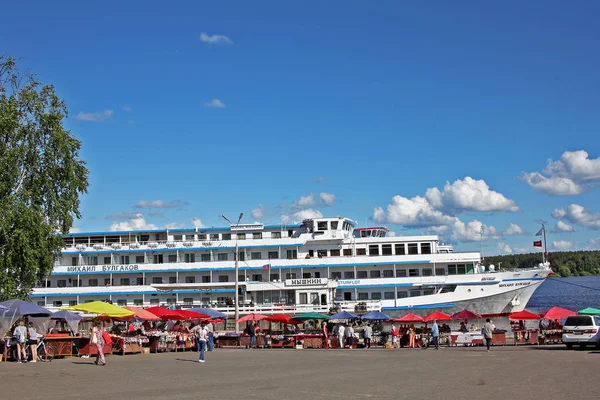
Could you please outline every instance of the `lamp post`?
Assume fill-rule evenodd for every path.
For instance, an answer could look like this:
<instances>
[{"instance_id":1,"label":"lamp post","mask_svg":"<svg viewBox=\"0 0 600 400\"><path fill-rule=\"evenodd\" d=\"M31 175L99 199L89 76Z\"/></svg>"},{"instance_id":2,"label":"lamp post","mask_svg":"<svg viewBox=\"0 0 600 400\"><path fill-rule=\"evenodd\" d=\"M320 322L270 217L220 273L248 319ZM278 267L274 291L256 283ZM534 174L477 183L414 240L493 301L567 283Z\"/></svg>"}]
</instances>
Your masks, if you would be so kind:
<instances>
[{"instance_id":1,"label":"lamp post","mask_svg":"<svg viewBox=\"0 0 600 400\"><path fill-rule=\"evenodd\" d=\"M236 334L239 330L239 325L238 321L239 317L239 288L238 290L239 284L239 279L238 275L239 265L239 257L238 238L236 232L235 251L235 294L234 298L235 312L234 317L235 315L235 324ZM225 216L221 214L221 217L230 223L230 228L235 225ZM239 217L235 226L239 225L240 222L243 216L243 213L240 213Z\"/></svg>"}]
</instances>

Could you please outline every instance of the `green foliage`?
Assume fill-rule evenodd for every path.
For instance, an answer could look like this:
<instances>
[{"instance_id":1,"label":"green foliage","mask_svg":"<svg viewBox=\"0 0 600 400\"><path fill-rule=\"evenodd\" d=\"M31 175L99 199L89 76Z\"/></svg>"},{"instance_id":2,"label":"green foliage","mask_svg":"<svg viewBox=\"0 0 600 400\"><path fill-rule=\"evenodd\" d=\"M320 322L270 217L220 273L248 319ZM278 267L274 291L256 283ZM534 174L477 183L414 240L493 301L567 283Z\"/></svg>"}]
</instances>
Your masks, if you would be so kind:
<instances>
[{"instance_id":1,"label":"green foliage","mask_svg":"<svg viewBox=\"0 0 600 400\"><path fill-rule=\"evenodd\" d=\"M551 264L552 271L564 277L571 276L577 276L600 275L600 251L572 251L568 252L554 252L548 254L548 260ZM486 257L485 261L486 265L492 264L506 268L528 268L536 265L542 261L542 257L541 253L529 253L527 254L521 254L498 256Z\"/></svg>"},{"instance_id":2,"label":"green foliage","mask_svg":"<svg viewBox=\"0 0 600 400\"><path fill-rule=\"evenodd\" d=\"M72 226L74 218L80 218L79 205L79 196L88 190L88 171L83 160L79 159L80 141L63 128L63 120L68 116L66 104L55 94L53 86L41 84L34 75L21 72L14 59L0 56L0 300L15 298L25 299L36 284L51 273L55 259L60 255L61 240L57 233L67 233Z\"/></svg>"}]
</instances>

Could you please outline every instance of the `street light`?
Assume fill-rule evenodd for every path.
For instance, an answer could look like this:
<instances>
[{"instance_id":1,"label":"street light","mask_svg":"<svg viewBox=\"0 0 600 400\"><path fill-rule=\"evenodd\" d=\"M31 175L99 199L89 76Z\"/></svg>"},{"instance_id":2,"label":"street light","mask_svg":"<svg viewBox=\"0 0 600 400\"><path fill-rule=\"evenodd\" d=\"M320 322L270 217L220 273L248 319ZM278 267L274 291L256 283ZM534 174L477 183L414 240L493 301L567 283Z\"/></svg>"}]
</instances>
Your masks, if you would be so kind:
<instances>
[{"instance_id":1,"label":"street light","mask_svg":"<svg viewBox=\"0 0 600 400\"><path fill-rule=\"evenodd\" d=\"M239 330L239 325L238 321L239 317L239 288L238 290L239 284L238 272L239 266L239 259L238 238L236 232L235 251L235 294L234 298L235 312L235 324L236 334ZM221 214L221 217L230 223L230 228L234 225L228 218ZM235 226L239 225L240 222L243 216L243 213L240 213L239 217Z\"/></svg>"}]
</instances>

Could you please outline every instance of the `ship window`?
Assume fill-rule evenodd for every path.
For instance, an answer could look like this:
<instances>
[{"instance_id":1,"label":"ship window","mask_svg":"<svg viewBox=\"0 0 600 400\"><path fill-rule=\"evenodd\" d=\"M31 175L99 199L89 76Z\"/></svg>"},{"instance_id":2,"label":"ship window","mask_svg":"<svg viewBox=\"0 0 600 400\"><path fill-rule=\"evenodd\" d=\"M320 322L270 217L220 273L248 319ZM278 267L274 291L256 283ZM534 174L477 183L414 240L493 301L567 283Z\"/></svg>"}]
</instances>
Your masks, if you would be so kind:
<instances>
[{"instance_id":1,"label":"ship window","mask_svg":"<svg viewBox=\"0 0 600 400\"><path fill-rule=\"evenodd\" d=\"M354 279L354 277L355 275L353 271L344 271L344 279Z\"/></svg>"},{"instance_id":2,"label":"ship window","mask_svg":"<svg viewBox=\"0 0 600 400\"><path fill-rule=\"evenodd\" d=\"M251 259L254 260L260 260L262 257L262 253L260 252L251 252Z\"/></svg>"},{"instance_id":3,"label":"ship window","mask_svg":"<svg viewBox=\"0 0 600 400\"><path fill-rule=\"evenodd\" d=\"M302 275L303 279L307 279L311 278L311 274L310 272L306 273L308 272L304 272Z\"/></svg>"},{"instance_id":4,"label":"ship window","mask_svg":"<svg viewBox=\"0 0 600 400\"><path fill-rule=\"evenodd\" d=\"M177 282L177 278L176 276L172 276L170 277L169 278L169 284L176 284Z\"/></svg>"},{"instance_id":5,"label":"ship window","mask_svg":"<svg viewBox=\"0 0 600 400\"><path fill-rule=\"evenodd\" d=\"M358 293L358 300L368 300L368 293Z\"/></svg>"},{"instance_id":6,"label":"ship window","mask_svg":"<svg viewBox=\"0 0 600 400\"><path fill-rule=\"evenodd\" d=\"M393 278L394 274L393 270L384 270L383 273L384 278Z\"/></svg>"},{"instance_id":7,"label":"ship window","mask_svg":"<svg viewBox=\"0 0 600 400\"><path fill-rule=\"evenodd\" d=\"M352 256L352 249L344 249L343 251L343 255L346 256Z\"/></svg>"},{"instance_id":8,"label":"ship window","mask_svg":"<svg viewBox=\"0 0 600 400\"><path fill-rule=\"evenodd\" d=\"M374 300L381 300L382 297L380 292L372 292L371 295L371 299Z\"/></svg>"},{"instance_id":9,"label":"ship window","mask_svg":"<svg viewBox=\"0 0 600 400\"><path fill-rule=\"evenodd\" d=\"M431 254L431 244L429 243L421 243L421 254Z\"/></svg>"},{"instance_id":10,"label":"ship window","mask_svg":"<svg viewBox=\"0 0 600 400\"><path fill-rule=\"evenodd\" d=\"M177 261L177 256L176 254L174 255L168 255L168 262L171 263L176 263Z\"/></svg>"},{"instance_id":11,"label":"ship window","mask_svg":"<svg viewBox=\"0 0 600 400\"><path fill-rule=\"evenodd\" d=\"M202 276L202 283L209 283L211 282L210 277L211 276Z\"/></svg>"},{"instance_id":12,"label":"ship window","mask_svg":"<svg viewBox=\"0 0 600 400\"><path fill-rule=\"evenodd\" d=\"M139 277L137 278L136 279L136 285L140 286L144 285L144 279L143 277Z\"/></svg>"},{"instance_id":13,"label":"ship window","mask_svg":"<svg viewBox=\"0 0 600 400\"><path fill-rule=\"evenodd\" d=\"M395 299L394 298L394 292L384 292L384 299L389 300Z\"/></svg>"},{"instance_id":14,"label":"ship window","mask_svg":"<svg viewBox=\"0 0 600 400\"><path fill-rule=\"evenodd\" d=\"M428 290L424 290L423 293L424 296L431 295L435 294L434 293L434 290L430 289L426 289Z\"/></svg>"},{"instance_id":15,"label":"ship window","mask_svg":"<svg viewBox=\"0 0 600 400\"><path fill-rule=\"evenodd\" d=\"M406 269L399 269L397 270L396 271L396 277L405 277L407 276L407 272Z\"/></svg>"},{"instance_id":16,"label":"ship window","mask_svg":"<svg viewBox=\"0 0 600 400\"><path fill-rule=\"evenodd\" d=\"M210 253L205 253L201 254L201 261L203 262L207 262L211 261L211 257Z\"/></svg>"},{"instance_id":17,"label":"ship window","mask_svg":"<svg viewBox=\"0 0 600 400\"><path fill-rule=\"evenodd\" d=\"M456 265L448 265L448 275L455 275L457 274L457 270Z\"/></svg>"},{"instance_id":18,"label":"ship window","mask_svg":"<svg viewBox=\"0 0 600 400\"><path fill-rule=\"evenodd\" d=\"M408 246L408 253L409 255L413 255L418 254L418 243L409 243Z\"/></svg>"},{"instance_id":19,"label":"ship window","mask_svg":"<svg viewBox=\"0 0 600 400\"><path fill-rule=\"evenodd\" d=\"M139 263L144 263L144 256L142 255L140 256L136 256L136 263L141 264Z\"/></svg>"},{"instance_id":20,"label":"ship window","mask_svg":"<svg viewBox=\"0 0 600 400\"><path fill-rule=\"evenodd\" d=\"M288 230L287 233L288 233L288 237L292 237L293 235L293 230Z\"/></svg>"},{"instance_id":21,"label":"ship window","mask_svg":"<svg viewBox=\"0 0 600 400\"><path fill-rule=\"evenodd\" d=\"M357 271L357 278L360 279L365 279L369 276L368 275L367 271Z\"/></svg>"},{"instance_id":22,"label":"ship window","mask_svg":"<svg viewBox=\"0 0 600 400\"><path fill-rule=\"evenodd\" d=\"M77 266L78 264L78 257L72 257L71 260L71 265L73 266Z\"/></svg>"},{"instance_id":23,"label":"ship window","mask_svg":"<svg viewBox=\"0 0 600 400\"><path fill-rule=\"evenodd\" d=\"M207 236L206 234L198 234L198 240L206 240Z\"/></svg>"},{"instance_id":24,"label":"ship window","mask_svg":"<svg viewBox=\"0 0 600 400\"><path fill-rule=\"evenodd\" d=\"M183 304L186 305L193 305L193 298L184 298L183 300Z\"/></svg>"},{"instance_id":25,"label":"ship window","mask_svg":"<svg viewBox=\"0 0 600 400\"><path fill-rule=\"evenodd\" d=\"M344 292L344 300L347 301L351 301L352 299L352 292Z\"/></svg>"},{"instance_id":26,"label":"ship window","mask_svg":"<svg viewBox=\"0 0 600 400\"><path fill-rule=\"evenodd\" d=\"M72 281L72 285L75 287L80 287L84 286L82 284L82 280L73 279Z\"/></svg>"},{"instance_id":27,"label":"ship window","mask_svg":"<svg viewBox=\"0 0 600 400\"><path fill-rule=\"evenodd\" d=\"M133 302L134 306L138 306L139 307L143 306L143 300L141 299L134 299Z\"/></svg>"},{"instance_id":28,"label":"ship window","mask_svg":"<svg viewBox=\"0 0 600 400\"><path fill-rule=\"evenodd\" d=\"M308 304L308 297L307 293L299 293L299 304Z\"/></svg>"},{"instance_id":29,"label":"ship window","mask_svg":"<svg viewBox=\"0 0 600 400\"><path fill-rule=\"evenodd\" d=\"M342 273L338 271L334 272L331 272L331 279L338 279L338 280L342 278Z\"/></svg>"},{"instance_id":30,"label":"ship window","mask_svg":"<svg viewBox=\"0 0 600 400\"><path fill-rule=\"evenodd\" d=\"M225 233L223 234L222 235L222 240L225 241L231 240L231 234L229 233Z\"/></svg>"},{"instance_id":31,"label":"ship window","mask_svg":"<svg viewBox=\"0 0 600 400\"><path fill-rule=\"evenodd\" d=\"M162 277L153 277L152 279L152 283L155 284L162 284L163 282Z\"/></svg>"},{"instance_id":32,"label":"ship window","mask_svg":"<svg viewBox=\"0 0 600 400\"><path fill-rule=\"evenodd\" d=\"M158 254L153 256L153 260L154 264L162 264L163 262L163 256L162 254Z\"/></svg>"},{"instance_id":33,"label":"ship window","mask_svg":"<svg viewBox=\"0 0 600 400\"><path fill-rule=\"evenodd\" d=\"M270 276L270 280L273 281L279 280L279 274L271 274Z\"/></svg>"},{"instance_id":34,"label":"ship window","mask_svg":"<svg viewBox=\"0 0 600 400\"><path fill-rule=\"evenodd\" d=\"M409 269L409 276L411 277L415 277L419 276L419 270L417 269Z\"/></svg>"},{"instance_id":35,"label":"ship window","mask_svg":"<svg viewBox=\"0 0 600 400\"><path fill-rule=\"evenodd\" d=\"M117 305L120 306L127 306L127 300L122 299L118 299L120 300L117 300Z\"/></svg>"},{"instance_id":36,"label":"ship window","mask_svg":"<svg viewBox=\"0 0 600 400\"><path fill-rule=\"evenodd\" d=\"M327 229L327 221L322 221L317 223L317 230L322 231L328 230Z\"/></svg>"},{"instance_id":37,"label":"ship window","mask_svg":"<svg viewBox=\"0 0 600 400\"><path fill-rule=\"evenodd\" d=\"M121 262L119 263L124 264L129 264L129 256L120 256L120 260Z\"/></svg>"},{"instance_id":38,"label":"ship window","mask_svg":"<svg viewBox=\"0 0 600 400\"><path fill-rule=\"evenodd\" d=\"M312 257L310 258L314 257L314 250L309 250L308 253L309 257Z\"/></svg>"},{"instance_id":39,"label":"ship window","mask_svg":"<svg viewBox=\"0 0 600 400\"><path fill-rule=\"evenodd\" d=\"M252 281L259 282L263 281L262 280L262 274L253 274L252 277Z\"/></svg>"},{"instance_id":40,"label":"ship window","mask_svg":"<svg viewBox=\"0 0 600 400\"><path fill-rule=\"evenodd\" d=\"M380 278L381 276L381 272L378 270L371 270L370 273L370 277L373 278Z\"/></svg>"},{"instance_id":41,"label":"ship window","mask_svg":"<svg viewBox=\"0 0 600 400\"><path fill-rule=\"evenodd\" d=\"M457 273L460 274L466 274L466 269L464 264L458 264L457 267Z\"/></svg>"},{"instance_id":42,"label":"ship window","mask_svg":"<svg viewBox=\"0 0 600 400\"><path fill-rule=\"evenodd\" d=\"M422 271L422 276L432 276L432 271L433 273L432 269L428 268L424 268Z\"/></svg>"},{"instance_id":43,"label":"ship window","mask_svg":"<svg viewBox=\"0 0 600 400\"><path fill-rule=\"evenodd\" d=\"M474 272L474 265L472 264L467 264L466 269L467 267L467 274L473 274Z\"/></svg>"},{"instance_id":44,"label":"ship window","mask_svg":"<svg viewBox=\"0 0 600 400\"><path fill-rule=\"evenodd\" d=\"M286 273L286 279L296 279L297 276L296 273Z\"/></svg>"},{"instance_id":45,"label":"ship window","mask_svg":"<svg viewBox=\"0 0 600 400\"><path fill-rule=\"evenodd\" d=\"M172 305L176 304L176 298L167 298L166 302L168 305Z\"/></svg>"},{"instance_id":46,"label":"ship window","mask_svg":"<svg viewBox=\"0 0 600 400\"><path fill-rule=\"evenodd\" d=\"M272 232L271 234L271 238L274 239L281 239L281 232Z\"/></svg>"},{"instance_id":47,"label":"ship window","mask_svg":"<svg viewBox=\"0 0 600 400\"><path fill-rule=\"evenodd\" d=\"M229 282L229 277L226 275L220 275L219 274L218 281L222 283L227 282Z\"/></svg>"},{"instance_id":48,"label":"ship window","mask_svg":"<svg viewBox=\"0 0 600 400\"><path fill-rule=\"evenodd\" d=\"M331 258L332 257L336 257L340 256L340 250L338 249L334 249L330 251Z\"/></svg>"},{"instance_id":49,"label":"ship window","mask_svg":"<svg viewBox=\"0 0 600 400\"><path fill-rule=\"evenodd\" d=\"M57 280L57 287L62 288L66 287L66 280Z\"/></svg>"},{"instance_id":50,"label":"ship window","mask_svg":"<svg viewBox=\"0 0 600 400\"><path fill-rule=\"evenodd\" d=\"M327 257L327 250L317 250L317 257L320 258Z\"/></svg>"},{"instance_id":51,"label":"ship window","mask_svg":"<svg viewBox=\"0 0 600 400\"><path fill-rule=\"evenodd\" d=\"M125 286L131 285L130 284L130 278L121 278L120 281L120 285Z\"/></svg>"},{"instance_id":52,"label":"ship window","mask_svg":"<svg viewBox=\"0 0 600 400\"><path fill-rule=\"evenodd\" d=\"M397 294L397 298L406 298L408 297L408 293L405 291L398 291Z\"/></svg>"},{"instance_id":53,"label":"ship window","mask_svg":"<svg viewBox=\"0 0 600 400\"><path fill-rule=\"evenodd\" d=\"M239 261L245 261L246 257L245 258L246 254L245 251L241 251L240 253L239 251ZM233 253L233 258L235 262L236 256L236 255L237 254Z\"/></svg>"},{"instance_id":54,"label":"ship window","mask_svg":"<svg viewBox=\"0 0 600 400\"><path fill-rule=\"evenodd\" d=\"M174 241L181 241L182 239L182 235L174 235L173 238Z\"/></svg>"},{"instance_id":55,"label":"ship window","mask_svg":"<svg viewBox=\"0 0 600 400\"><path fill-rule=\"evenodd\" d=\"M396 244L395 247L395 254L398 255L405 255L405 245L403 244Z\"/></svg>"},{"instance_id":56,"label":"ship window","mask_svg":"<svg viewBox=\"0 0 600 400\"><path fill-rule=\"evenodd\" d=\"M276 251L270 251L272 252L268 252L268 259L278 259L279 257L279 253Z\"/></svg>"},{"instance_id":57,"label":"ship window","mask_svg":"<svg viewBox=\"0 0 600 400\"><path fill-rule=\"evenodd\" d=\"M378 256L379 254L379 245L369 245L369 255L372 256Z\"/></svg>"},{"instance_id":58,"label":"ship window","mask_svg":"<svg viewBox=\"0 0 600 400\"><path fill-rule=\"evenodd\" d=\"M219 240L219 235L218 233L216 234L210 234L210 239L213 240Z\"/></svg>"},{"instance_id":59,"label":"ship window","mask_svg":"<svg viewBox=\"0 0 600 400\"><path fill-rule=\"evenodd\" d=\"M88 282L88 286L91 287L97 287L98 285L98 279L94 279L96 278L92 279L89 279Z\"/></svg>"},{"instance_id":60,"label":"ship window","mask_svg":"<svg viewBox=\"0 0 600 400\"><path fill-rule=\"evenodd\" d=\"M109 255L108 257L104 257L104 259L103 263L106 265L110 265L112 262L111 258Z\"/></svg>"},{"instance_id":61,"label":"ship window","mask_svg":"<svg viewBox=\"0 0 600 400\"><path fill-rule=\"evenodd\" d=\"M445 272L445 268L435 268L435 274L438 275L443 275L447 274Z\"/></svg>"},{"instance_id":62,"label":"ship window","mask_svg":"<svg viewBox=\"0 0 600 400\"><path fill-rule=\"evenodd\" d=\"M297 259L297 250L287 250L287 259Z\"/></svg>"},{"instance_id":63,"label":"ship window","mask_svg":"<svg viewBox=\"0 0 600 400\"><path fill-rule=\"evenodd\" d=\"M184 256L185 262L188 263L195 263L195 253L185 253Z\"/></svg>"},{"instance_id":64,"label":"ship window","mask_svg":"<svg viewBox=\"0 0 600 400\"><path fill-rule=\"evenodd\" d=\"M62 301L54 301L53 304L54 307L62 307L63 304Z\"/></svg>"},{"instance_id":65,"label":"ship window","mask_svg":"<svg viewBox=\"0 0 600 400\"><path fill-rule=\"evenodd\" d=\"M105 286L109 286L113 284L114 284L114 280L113 278L112 282L110 278L105 278L104 280L104 284Z\"/></svg>"},{"instance_id":66,"label":"ship window","mask_svg":"<svg viewBox=\"0 0 600 400\"><path fill-rule=\"evenodd\" d=\"M320 277L320 273L321 272L317 271L314 273L314 277L316 278L320 278L321 276Z\"/></svg>"},{"instance_id":67,"label":"ship window","mask_svg":"<svg viewBox=\"0 0 600 400\"><path fill-rule=\"evenodd\" d=\"M390 244L383 244L382 247L382 255L392 255L392 245Z\"/></svg>"},{"instance_id":68,"label":"ship window","mask_svg":"<svg viewBox=\"0 0 600 400\"><path fill-rule=\"evenodd\" d=\"M338 221L332 221L331 224L331 230L337 230L338 228Z\"/></svg>"},{"instance_id":69,"label":"ship window","mask_svg":"<svg viewBox=\"0 0 600 400\"><path fill-rule=\"evenodd\" d=\"M366 249L364 248L357 248L356 251L356 255L358 256L362 256L366 255Z\"/></svg>"},{"instance_id":70,"label":"ship window","mask_svg":"<svg viewBox=\"0 0 600 400\"><path fill-rule=\"evenodd\" d=\"M195 276L186 276L185 279L185 283L195 283Z\"/></svg>"},{"instance_id":71,"label":"ship window","mask_svg":"<svg viewBox=\"0 0 600 400\"><path fill-rule=\"evenodd\" d=\"M228 259L228 254L226 253L218 253L217 258L218 256L218 261L227 261Z\"/></svg>"},{"instance_id":72,"label":"ship window","mask_svg":"<svg viewBox=\"0 0 600 400\"><path fill-rule=\"evenodd\" d=\"M237 235L237 239L240 240L245 240L246 238L246 233L238 233Z\"/></svg>"},{"instance_id":73,"label":"ship window","mask_svg":"<svg viewBox=\"0 0 600 400\"><path fill-rule=\"evenodd\" d=\"M186 240L190 241L194 241L194 237L195 238L193 234L191 235L186 235Z\"/></svg>"},{"instance_id":74,"label":"ship window","mask_svg":"<svg viewBox=\"0 0 600 400\"><path fill-rule=\"evenodd\" d=\"M262 239L262 232L256 232L252 234L252 238L256 240Z\"/></svg>"},{"instance_id":75,"label":"ship window","mask_svg":"<svg viewBox=\"0 0 600 400\"><path fill-rule=\"evenodd\" d=\"M89 257L88 261L89 265L98 265L98 257L96 256L92 256L90 257Z\"/></svg>"},{"instance_id":76,"label":"ship window","mask_svg":"<svg viewBox=\"0 0 600 400\"><path fill-rule=\"evenodd\" d=\"M150 298L150 304L153 305L159 305L160 303L160 299L156 298L152 298L151 300Z\"/></svg>"},{"instance_id":77,"label":"ship window","mask_svg":"<svg viewBox=\"0 0 600 400\"><path fill-rule=\"evenodd\" d=\"M421 296L421 291L419 290L411 290L410 293L410 297L417 297Z\"/></svg>"}]
</instances>

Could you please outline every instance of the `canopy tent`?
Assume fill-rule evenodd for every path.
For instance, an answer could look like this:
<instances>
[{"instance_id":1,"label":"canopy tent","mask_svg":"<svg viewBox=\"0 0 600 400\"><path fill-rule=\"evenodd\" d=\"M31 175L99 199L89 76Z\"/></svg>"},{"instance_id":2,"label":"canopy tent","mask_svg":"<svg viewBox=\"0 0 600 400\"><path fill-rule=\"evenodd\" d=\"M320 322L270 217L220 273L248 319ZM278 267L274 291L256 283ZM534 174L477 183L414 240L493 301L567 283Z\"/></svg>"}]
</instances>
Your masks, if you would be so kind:
<instances>
[{"instance_id":1,"label":"canopy tent","mask_svg":"<svg viewBox=\"0 0 600 400\"><path fill-rule=\"evenodd\" d=\"M260 314L251 313L238 319L237 321L238 323L240 322L255 321L264 320L268 318L268 316Z\"/></svg>"},{"instance_id":2,"label":"canopy tent","mask_svg":"<svg viewBox=\"0 0 600 400\"><path fill-rule=\"evenodd\" d=\"M543 318L548 320L563 319L576 314L578 312L555 306L540 315Z\"/></svg>"},{"instance_id":3,"label":"canopy tent","mask_svg":"<svg viewBox=\"0 0 600 400\"><path fill-rule=\"evenodd\" d=\"M386 321L392 319L387 315L377 311L372 311L368 313L362 316L361 315L361 319L366 320L375 320Z\"/></svg>"},{"instance_id":4,"label":"canopy tent","mask_svg":"<svg viewBox=\"0 0 600 400\"><path fill-rule=\"evenodd\" d=\"M276 314L274 315L269 316L264 320L271 322L279 322L288 323L292 318L291 316L284 314Z\"/></svg>"},{"instance_id":5,"label":"canopy tent","mask_svg":"<svg viewBox=\"0 0 600 400\"><path fill-rule=\"evenodd\" d=\"M353 313L347 312L348 311L343 311L341 312L328 317L328 320L340 320L357 319L360 317L359 316Z\"/></svg>"},{"instance_id":6,"label":"canopy tent","mask_svg":"<svg viewBox=\"0 0 600 400\"><path fill-rule=\"evenodd\" d=\"M63 310L73 310L87 312L87 313L104 314L109 317L124 317L133 316L134 312L105 302L99 301L95 301L87 303L81 304L63 308Z\"/></svg>"},{"instance_id":7,"label":"canopy tent","mask_svg":"<svg viewBox=\"0 0 600 400\"><path fill-rule=\"evenodd\" d=\"M329 318L329 316L327 315L315 312L306 312L308 313L303 313L294 315L293 318L297 320L307 320L311 319L324 320Z\"/></svg>"},{"instance_id":8,"label":"canopy tent","mask_svg":"<svg viewBox=\"0 0 600 400\"><path fill-rule=\"evenodd\" d=\"M122 308L129 310L129 311L135 312L134 313L133 317L140 320L147 321L153 321L160 320L160 317L159 317L147 310L141 308L130 306L126 306Z\"/></svg>"},{"instance_id":9,"label":"canopy tent","mask_svg":"<svg viewBox=\"0 0 600 400\"><path fill-rule=\"evenodd\" d=\"M187 309L187 310L203 314L207 314L208 315L212 318L222 318L226 319L227 318L227 314L220 312L210 308L189 308L191 309Z\"/></svg>"},{"instance_id":10,"label":"canopy tent","mask_svg":"<svg viewBox=\"0 0 600 400\"><path fill-rule=\"evenodd\" d=\"M0 323L0 337L4 337L4 335L12 326L16 321L22 317L27 316L30 322L32 322L37 331L42 332L46 332L48 328L48 322L52 313L48 310L35 304L20 300L16 299L0 303L0 305L7 309L1 312Z\"/></svg>"},{"instance_id":11,"label":"canopy tent","mask_svg":"<svg viewBox=\"0 0 600 400\"><path fill-rule=\"evenodd\" d=\"M478 314L465 309L452 315L451 318L452 320L471 319L480 319L484 318L482 316Z\"/></svg>"},{"instance_id":12,"label":"canopy tent","mask_svg":"<svg viewBox=\"0 0 600 400\"><path fill-rule=\"evenodd\" d=\"M79 323L83 317L82 315L65 310L61 310L52 314L51 317L52 320L64 320L75 335L77 335L79 330Z\"/></svg>"},{"instance_id":13,"label":"canopy tent","mask_svg":"<svg viewBox=\"0 0 600 400\"><path fill-rule=\"evenodd\" d=\"M426 322L435 321L433 320L440 321L445 321L450 320L452 319L451 315L442 312L436 311L424 317L424 321Z\"/></svg>"},{"instance_id":14,"label":"canopy tent","mask_svg":"<svg viewBox=\"0 0 600 400\"><path fill-rule=\"evenodd\" d=\"M148 311L158 317L162 320L175 320L188 319L178 312L181 310L171 310L166 308L155 306L157 307L151 307L144 310Z\"/></svg>"},{"instance_id":15,"label":"canopy tent","mask_svg":"<svg viewBox=\"0 0 600 400\"><path fill-rule=\"evenodd\" d=\"M410 313L407 314L399 318L394 320L394 322L424 322L424 318L420 316Z\"/></svg>"},{"instance_id":16,"label":"canopy tent","mask_svg":"<svg viewBox=\"0 0 600 400\"><path fill-rule=\"evenodd\" d=\"M189 310L180 309L174 311L178 312L182 317L182 319L187 319L185 320L192 319L204 319L211 318L211 316L207 314L197 312Z\"/></svg>"},{"instance_id":17,"label":"canopy tent","mask_svg":"<svg viewBox=\"0 0 600 400\"><path fill-rule=\"evenodd\" d=\"M526 310L521 311L512 313L509 314L509 320L513 321L524 320L539 320L540 316L539 315Z\"/></svg>"},{"instance_id":18,"label":"canopy tent","mask_svg":"<svg viewBox=\"0 0 600 400\"><path fill-rule=\"evenodd\" d=\"M598 309L589 307L578 311L578 314L591 315L600 315L600 309Z\"/></svg>"}]
</instances>

